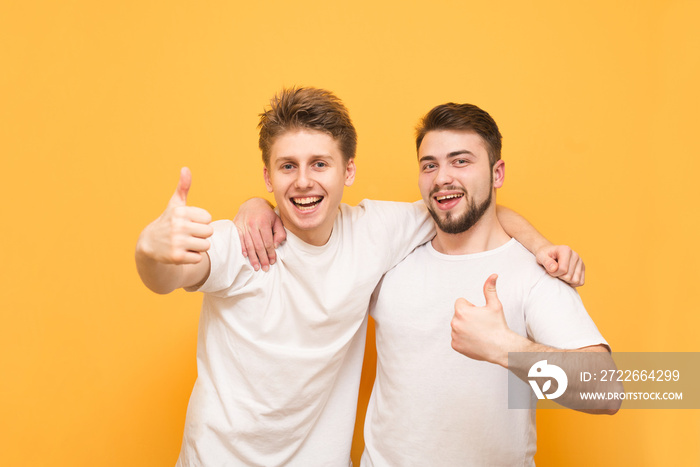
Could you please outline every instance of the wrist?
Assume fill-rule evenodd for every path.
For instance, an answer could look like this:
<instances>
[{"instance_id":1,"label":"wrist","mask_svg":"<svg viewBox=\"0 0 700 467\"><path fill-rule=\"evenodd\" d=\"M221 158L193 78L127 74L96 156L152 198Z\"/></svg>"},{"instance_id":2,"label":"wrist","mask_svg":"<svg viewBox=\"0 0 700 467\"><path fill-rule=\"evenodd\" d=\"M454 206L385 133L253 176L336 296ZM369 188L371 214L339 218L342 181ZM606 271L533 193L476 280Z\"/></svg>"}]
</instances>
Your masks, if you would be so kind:
<instances>
[{"instance_id":1,"label":"wrist","mask_svg":"<svg viewBox=\"0 0 700 467\"><path fill-rule=\"evenodd\" d=\"M139 237L136 244L135 255L137 259L145 259L150 257L149 253L149 249L146 243L147 243L144 237L144 232L142 232Z\"/></svg>"},{"instance_id":2,"label":"wrist","mask_svg":"<svg viewBox=\"0 0 700 467\"><path fill-rule=\"evenodd\" d=\"M511 330L508 330L505 338L504 339L505 344L502 348L503 352L499 359L496 363L505 368L508 369L508 355L512 352L525 352L529 351L529 344L531 344L530 340L518 334Z\"/></svg>"},{"instance_id":3,"label":"wrist","mask_svg":"<svg viewBox=\"0 0 700 467\"><path fill-rule=\"evenodd\" d=\"M533 251L536 256L538 256L542 254L547 250L553 246L555 246L551 242L543 238L535 243L533 246Z\"/></svg>"},{"instance_id":4,"label":"wrist","mask_svg":"<svg viewBox=\"0 0 700 467\"><path fill-rule=\"evenodd\" d=\"M143 229L138 238L136 245L136 256L142 258L155 260L156 245L154 229L154 223L151 223Z\"/></svg>"},{"instance_id":5,"label":"wrist","mask_svg":"<svg viewBox=\"0 0 700 467\"><path fill-rule=\"evenodd\" d=\"M245 201L242 205L243 206L254 205L257 207L268 207L274 209L274 205L271 202L264 198L257 197L253 197Z\"/></svg>"}]
</instances>

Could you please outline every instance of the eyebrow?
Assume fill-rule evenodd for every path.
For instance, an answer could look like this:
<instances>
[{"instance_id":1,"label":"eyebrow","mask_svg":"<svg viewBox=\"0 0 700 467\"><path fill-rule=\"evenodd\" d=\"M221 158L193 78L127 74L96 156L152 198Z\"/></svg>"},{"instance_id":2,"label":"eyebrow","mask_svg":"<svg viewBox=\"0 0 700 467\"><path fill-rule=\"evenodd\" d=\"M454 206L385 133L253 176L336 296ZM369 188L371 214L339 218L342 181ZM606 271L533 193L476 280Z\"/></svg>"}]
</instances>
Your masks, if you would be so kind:
<instances>
[{"instance_id":1,"label":"eyebrow","mask_svg":"<svg viewBox=\"0 0 700 467\"><path fill-rule=\"evenodd\" d=\"M289 162L295 162L299 159L298 158L297 156L281 156L276 159L276 163ZM315 155L311 155L311 159L315 159L322 158L324 159L332 156L329 154L313 154Z\"/></svg>"},{"instance_id":2,"label":"eyebrow","mask_svg":"<svg viewBox=\"0 0 700 467\"><path fill-rule=\"evenodd\" d=\"M473 156L475 155L470 151L468 150L458 150L460 151L455 151L448 154L447 157L450 158L455 157L461 155L467 154Z\"/></svg>"},{"instance_id":3,"label":"eyebrow","mask_svg":"<svg viewBox=\"0 0 700 467\"><path fill-rule=\"evenodd\" d=\"M475 156L471 151L467 150L457 150L459 151L454 151L447 154L447 159L451 158L466 154L467 155ZM431 155L426 155L419 159L419 162L428 161L432 161L436 160L436 157Z\"/></svg>"},{"instance_id":4,"label":"eyebrow","mask_svg":"<svg viewBox=\"0 0 700 467\"><path fill-rule=\"evenodd\" d=\"M278 163L294 161L296 159L292 156L281 156L283 157L278 157L276 161Z\"/></svg>"}]
</instances>

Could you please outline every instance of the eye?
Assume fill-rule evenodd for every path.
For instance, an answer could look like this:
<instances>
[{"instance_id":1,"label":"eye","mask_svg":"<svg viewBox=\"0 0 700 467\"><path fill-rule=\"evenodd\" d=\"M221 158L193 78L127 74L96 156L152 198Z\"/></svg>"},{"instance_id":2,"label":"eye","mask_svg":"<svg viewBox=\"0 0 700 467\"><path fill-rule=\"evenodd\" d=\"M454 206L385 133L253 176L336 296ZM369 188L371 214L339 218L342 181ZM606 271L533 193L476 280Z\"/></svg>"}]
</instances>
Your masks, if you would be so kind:
<instances>
[{"instance_id":1,"label":"eye","mask_svg":"<svg viewBox=\"0 0 700 467\"><path fill-rule=\"evenodd\" d=\"M454 165L461 166L468 164L470 162L466 159L457 159L454 161Z\"/></svg>"},{"instance_id":2,"label":"eye","mask_svg":"<svg viewBox=\"0 0 700 467\"><path fill-rule=\"evenodd\" d=\"M281 165L281 169L286 171L291 170L294 168L293 164L289 163L288 163Z\"/></svg>"},{"instance_id":3,"label":"eye","mask_svg":"<svg viewBox=\"0 0 700 467\"><path fill-rule=\"evenodd\" d=\"M423 165L422 170L423 171L425 172L433 170L437 168L437 165L433 163L427 163Z\"/></svg>"},{"instance_id":4,"label":"eye","mask_svg":"<svg viewBox=\"0 0 700 467\"><path fill-rule=\"evenodd\" d=\"M323 168L328 167L328 164L326 162L320 161L318 161L313 164L313 166L316 168Z\"/></svg>"}]
</instances>

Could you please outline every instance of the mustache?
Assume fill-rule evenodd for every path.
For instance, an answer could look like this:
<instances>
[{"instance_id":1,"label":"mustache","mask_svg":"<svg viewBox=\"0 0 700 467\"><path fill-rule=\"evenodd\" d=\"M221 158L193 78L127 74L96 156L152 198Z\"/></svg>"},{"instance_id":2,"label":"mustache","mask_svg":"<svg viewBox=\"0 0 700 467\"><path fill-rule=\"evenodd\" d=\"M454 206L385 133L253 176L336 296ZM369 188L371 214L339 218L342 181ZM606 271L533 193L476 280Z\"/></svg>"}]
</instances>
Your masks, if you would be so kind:
<instances>
[{"instance_id":1,"label":"mustache","mask_svg":"<svg viewBox=\"0 0 700 467\"><path fill-rule=\"evenodd\" d=\"M464 193L465 197L469 194L468 193L466 189L462 187L451 185L447 185L449 186L439 186L441 187L436 186L432 188L429 194L429 197L431 197L440 191L460 191Z\"/></svg>"}]
</instances>

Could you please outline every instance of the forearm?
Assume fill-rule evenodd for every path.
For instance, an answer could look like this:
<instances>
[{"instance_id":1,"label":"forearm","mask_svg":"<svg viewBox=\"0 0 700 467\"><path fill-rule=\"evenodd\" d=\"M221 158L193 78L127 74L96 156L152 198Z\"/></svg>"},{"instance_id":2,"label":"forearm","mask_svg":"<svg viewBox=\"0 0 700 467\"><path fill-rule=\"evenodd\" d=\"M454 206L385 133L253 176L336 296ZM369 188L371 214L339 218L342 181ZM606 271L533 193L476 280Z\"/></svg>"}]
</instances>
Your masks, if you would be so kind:
<instances>
[{"instance_id":1,"label":"forearm","mask_svg":"<svg viewBox=\"0 0 700 467\"><path fill-rule=\"evenodd\" d=\"M514 372L523 370L523 368L514 367L508 364L508 353L560 353L583 352L594 352L609 353L609 349L604 345L595 345L574 349L560 349L535 342L508 329L509 336L507 344L503 346L497 360L493 362L502 366Z\"/></svg>"},{"instance_id":2,"label":"forearm","mask_svg":"<svg viewBox=\"0 0 700 467\"><path fill-rule=\"evenodd\" d=\"M507 350L511 352L517 352L505 358L506 364L502 365L524 382L531 384L538 375L539 370L533 371L534 365L543 361L545 365L557 367L567 375L566 391L554 400L562 406L590 414L615 414L621 405L619 400L583 400L581 394L623 392L624 390L619 383L607 381L597 381L584 380L580 375L587 374L601 374L601 371L616 368L608 348L603 345L596 345L575 349L560 349L533 342L521 336L517 336L521 339L514 340L515 345Z\"/></svg>"},{"instance_id":3,"label":"forearm","mask_svg":"<svg viewBox=\"0 0 700 467\"><path fill-rule=\"evenodd\" d=\"M497 208L497 214L498 220L508 235L514 238L532 253L535 254L543 247L551 246L553 244L548 240L532 225L523 217L511 209L498 205Z\"/></svg>"},{"instance_id":4,"label":"forearm","mask_svg":"<svg viewBox=\"0 0 700 467\"><path fill-rule=\"evenodd\" d=\"M159 255L154 252L152 241L147 241L148 233L148 227L142 233L137 242L135 254L135 259L137 270L142 281L149 289L158 294L167 294L179 288L184 288L198 286L204 283L209 276L211 264L209 254L205 251L200 253L184 252L175 255L177 263L172 262L174 258L167 258L167 260L161 260ZM182 263L180 257L184 255L191 255L188 259L189 263Z\"/></svg>"},{"instance_id":5,"label":"forearm","mask_svg":"<svg viewBox=\"0 0 700 467\"><path fill-rule=\"evenodd\" d=\"M159 262L151 258L143 249L142 245L137 244L135 255L136 264L138 273L143 283L152 291L159 294L167 294L180 287L184 287L184 271L185 265L167 264Z\"/></svg>"}]
</instances>

